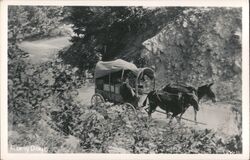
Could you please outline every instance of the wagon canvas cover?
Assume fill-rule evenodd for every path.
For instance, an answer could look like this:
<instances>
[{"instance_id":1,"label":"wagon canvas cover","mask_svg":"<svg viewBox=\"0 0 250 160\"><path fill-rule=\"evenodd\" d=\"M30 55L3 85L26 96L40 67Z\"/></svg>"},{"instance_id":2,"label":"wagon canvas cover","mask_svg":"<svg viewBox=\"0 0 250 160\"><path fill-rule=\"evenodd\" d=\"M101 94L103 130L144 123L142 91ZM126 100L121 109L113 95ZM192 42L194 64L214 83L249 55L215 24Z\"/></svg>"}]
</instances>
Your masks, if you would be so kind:
<instances>
[{"instance_id":1,"label":"wagon canvas cover","mask_svg":"<svg viewBox=\"0 0 250 160\"><path fill-rule=\"evenodd\" d=\"M136 76L139 72L139 69L132 63L130 63L121 59L118 59L113 61L109 61L103 62L105 61L100 61L96 64L95 73L95 78L99 78L109 74L110 73L112 73L123 70L129 70L135 74Z\"/></svg>"}]
</instances>

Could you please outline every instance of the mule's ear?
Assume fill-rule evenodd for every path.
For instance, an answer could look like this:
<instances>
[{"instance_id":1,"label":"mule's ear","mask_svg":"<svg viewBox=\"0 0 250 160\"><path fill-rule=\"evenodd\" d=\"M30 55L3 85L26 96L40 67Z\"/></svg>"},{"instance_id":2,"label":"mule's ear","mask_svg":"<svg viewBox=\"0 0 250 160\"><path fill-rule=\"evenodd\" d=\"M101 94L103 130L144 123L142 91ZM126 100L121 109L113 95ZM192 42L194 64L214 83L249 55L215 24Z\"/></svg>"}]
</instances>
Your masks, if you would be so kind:
<instances>
[{"instance_id":1,"label":"mule's ear","mask_svg":"<svg viewBox=\"0 0 250 160\"><path fill-rule=\"evenodd\" d=\"M208 85L210 88L214 83L213 82Z\"/></svg>"}]
</instances>

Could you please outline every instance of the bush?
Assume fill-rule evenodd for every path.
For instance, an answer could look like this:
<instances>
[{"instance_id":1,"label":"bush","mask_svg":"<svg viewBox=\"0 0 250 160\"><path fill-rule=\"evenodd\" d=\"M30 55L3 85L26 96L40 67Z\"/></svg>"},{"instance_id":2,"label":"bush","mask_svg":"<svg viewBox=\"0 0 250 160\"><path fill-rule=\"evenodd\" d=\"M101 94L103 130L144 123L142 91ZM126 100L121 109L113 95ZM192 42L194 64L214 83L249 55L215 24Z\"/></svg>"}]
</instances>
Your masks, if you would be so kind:
<instances>
[{"instance_id":1,"label":"bush","mask_svg":"<svg viewBox=\"0 0 250 160\"><path fill-rule=\"evenodd\" d=\"M156 126L147 120L147 115L138 111L136 115L126 111L125 105L117 105L109 106L107 103L97 107L85 106L75 101L75 96L77 96L77 89L82 85L76 74L77 69L65 64L60 60L53 62L49 62L36 67L28 65L25 67L24 72L19 80L15 80L11 88L20 90L22 94L28 95L32 92L32 96L22 96L13 98L11 94L9 95L12 101L9 101L12 110L11 114L13 118L9 123L13 123L12 130L9 135L9 145L26 146L35 145L46 149L50 153L134 153L138 154L143 153L231 153L242 153L242 142L241 135L237 135L229 137L220 137L216 132L207 129L203 130L195 130L189 127L170 125L163 128ZM13 106L29 112L22 113ZM29 78L21 78L30 74ZM26 105L21 105L21 102L26 102ZM23 115L17 118L18 114Z\"/></svg>"}]
</instances>

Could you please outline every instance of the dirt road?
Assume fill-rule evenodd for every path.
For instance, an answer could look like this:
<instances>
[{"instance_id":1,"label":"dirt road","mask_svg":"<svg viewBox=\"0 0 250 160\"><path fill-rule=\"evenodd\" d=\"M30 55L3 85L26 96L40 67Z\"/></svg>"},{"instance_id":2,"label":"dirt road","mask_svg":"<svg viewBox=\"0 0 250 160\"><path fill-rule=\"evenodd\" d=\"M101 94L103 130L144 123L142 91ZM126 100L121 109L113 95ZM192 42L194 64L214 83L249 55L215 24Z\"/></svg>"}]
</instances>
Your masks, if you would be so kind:
<instances>
[{"instance_id":1,"label":"dirt road","mask_svg":"<svg viewBox=\"0 0 250 160\"><path fill-rule=\"evenodd\" d=\"M90 84L86 86L83 86L78 90L79 94L76 99L76 100L80 102L80 104L85 105L90 105L91 103L91 99L94 94L94 85L92 84Z\"/></svg>"},{"instance_id":2,"label":"dirt road","mask_svg":"<svg viewBox=\"0 0 250 160\"><path fill-rule=\"evenodd\" d=\"M200 110L197 114L197 121L200 122L205 123L205 125L201 124L197 124L197 126L195 123L184 120L181 121L186 125L191 126L198 129L212 129L220 133L228 135L233 135L238 133L237 123L235 119L235 115L231 110L232 105L227 103L222 102L212 103L206 102L208 103L204 103L200 104ZM77 99L81 104L90 105L90 101L92 96L94 93L94 88L93 84L88 86L83 86L83 87L79 89L79 94L77 98ZM162 126L164 126L168 123L169 119L166 119L166 115L161 113L156 112L152 114L152 119L156 122L154 123L158 123ZM183 117L190 120L194 120L194 112L192 107L191 107L184 113ZM144 101L145 97L144 95L140 100L139 105ZM175 119L172 123L176 123L176 125L178 125ZM163 111L161 110L158 108L159 111Z\"/></svg>"},{"instance_id":3,"label":"dirt road","mask_svg":"<svg viewBox=\"0 0 250 160\"><path fill-rule=\"evenodd\" d=\"M57 38L44 39L33 41L23 41L23 42L19 44L20 49L24 51L29 53L30 57L29 58L31 62L31 63L36 64L43 62L45 62L56 56L59 50L63 49L63 48L68 46L71 45L71 42L69 41L70 37L55 37Z\"/></svg>"},{"instance_id":4,"label":"dirt road","mask_svg":"<svg viewBox=\"0 0 250 160\"><path fill-rule=\"evenodd\" d=\"M191 126L198 129L203 129L207 128L208 129L212 129L220 133L228 135L233 135L238 134L239 131L237 125L238 124L236 120L235 119L235 115L231 110L231 105L226 103L220 102L219 102L215 104L205 103L200 105L200 110L197 114L197 122L201 122L206 124L198 124L196 125L195 123L184 120L181 121L186 125ZM167 120L165 115L157 112L152 115L152 119L153 118L161 123L168 123L168 120ZM190 120L194 120L194 112L192 107L191 107L184 113L183 117ZM178 123L176 121L172 123Z\"/></svg>"}]
</instances>

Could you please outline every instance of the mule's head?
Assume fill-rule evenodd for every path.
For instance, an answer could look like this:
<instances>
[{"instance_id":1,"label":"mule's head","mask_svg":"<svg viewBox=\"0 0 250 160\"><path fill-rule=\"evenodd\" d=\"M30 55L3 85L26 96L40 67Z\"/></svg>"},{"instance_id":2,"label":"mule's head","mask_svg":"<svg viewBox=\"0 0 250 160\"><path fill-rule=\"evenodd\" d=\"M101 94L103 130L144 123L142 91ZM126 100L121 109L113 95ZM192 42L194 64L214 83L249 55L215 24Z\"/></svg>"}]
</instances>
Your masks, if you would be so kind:
<instances>
[{"instance_id":1,"label":"mule's head","mask_svg":"<svg viewBox=\"0 0 250 160\"><path fill-rule=\"evenodd\" d=\"M215 104L216 100L215 93L212 91L211 86L214 84L213 83L207 84L198 88L198 96L200 100L203 96L205 96L212 100L212 102L214 102Z\"/></svg>"}]
</instances>

